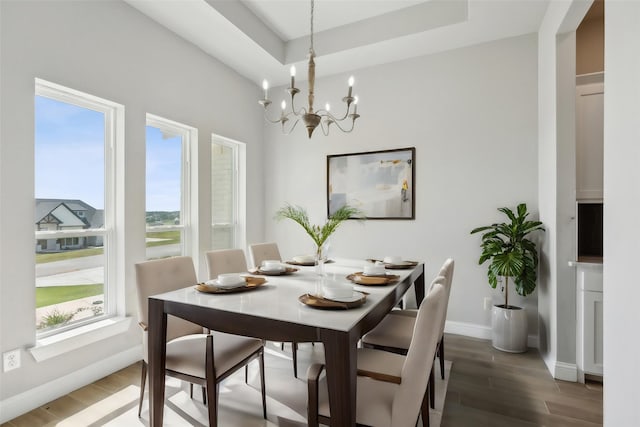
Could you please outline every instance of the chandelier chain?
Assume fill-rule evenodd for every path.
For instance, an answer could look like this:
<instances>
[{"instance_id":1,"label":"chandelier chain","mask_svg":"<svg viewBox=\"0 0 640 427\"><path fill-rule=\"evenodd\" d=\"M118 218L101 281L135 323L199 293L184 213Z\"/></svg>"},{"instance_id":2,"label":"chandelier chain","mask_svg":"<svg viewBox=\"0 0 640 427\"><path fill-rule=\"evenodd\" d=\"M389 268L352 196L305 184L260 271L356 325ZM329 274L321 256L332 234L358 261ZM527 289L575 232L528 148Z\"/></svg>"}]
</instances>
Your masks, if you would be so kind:
<instances>
[{"instance_id":1,"label":"chandelier chain","mask_svg":"<svg viewBox=\"0 0 640 427\"><path fill-rule=\"evenodd\" d=\"M310 52L313 53L314 51L313 45L314 39L314 0L311 0L310 24Z\"/></svg>"}]
</instances>

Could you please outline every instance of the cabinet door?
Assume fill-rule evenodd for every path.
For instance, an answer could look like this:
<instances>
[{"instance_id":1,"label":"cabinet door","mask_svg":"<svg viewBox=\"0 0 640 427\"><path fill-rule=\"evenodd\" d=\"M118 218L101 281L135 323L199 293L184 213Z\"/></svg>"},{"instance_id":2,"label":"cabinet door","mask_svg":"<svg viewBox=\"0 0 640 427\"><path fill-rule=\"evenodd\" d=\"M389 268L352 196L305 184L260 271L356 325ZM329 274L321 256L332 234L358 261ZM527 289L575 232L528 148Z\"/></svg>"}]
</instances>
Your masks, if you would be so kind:
<instances>
[{"instance_id":1,"label":"cabinet door","mask_svg":"<svg viewBox=\"0 0 640 427\"><path fill-rule=\"evenodd\" d=\"M603 114L604 88L602 83L577 86L576 113L576 196L577 200L594 199L603 199Z\"/></svg>"},{"instance_id":2,"label":"cabinet door","mask_svg":"<svg viewBox=\"0 0 640 427\"><path fill-rule=\"evenodd\" d=\"M584 339L583 343L584 353L584 372L588 374L603 375L603 292L584 291L584 296Z\"/></svg>"}]
</instances>

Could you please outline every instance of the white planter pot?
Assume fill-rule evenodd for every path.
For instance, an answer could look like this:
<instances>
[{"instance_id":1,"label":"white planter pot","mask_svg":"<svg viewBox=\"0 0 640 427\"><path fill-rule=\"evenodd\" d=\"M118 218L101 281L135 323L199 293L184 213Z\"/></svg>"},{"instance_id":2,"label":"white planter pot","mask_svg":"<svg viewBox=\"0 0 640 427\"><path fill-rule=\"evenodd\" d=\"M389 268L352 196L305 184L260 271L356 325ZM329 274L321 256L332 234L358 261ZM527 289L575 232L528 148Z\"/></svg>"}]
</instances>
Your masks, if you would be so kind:
<instances>
[{"instance_id":1,"label":"white planter pot","mask_svg":"<svg viewBox=\"0 0 640 427\"><path fill-rule=\"evenodd\" d=\"M527 337L528 333L526 312L523 308L511 306L508 310L495 304L492 311L492 343L493 347L502 351L517 353L527 351Z\"/></svg>"}]
</instances>

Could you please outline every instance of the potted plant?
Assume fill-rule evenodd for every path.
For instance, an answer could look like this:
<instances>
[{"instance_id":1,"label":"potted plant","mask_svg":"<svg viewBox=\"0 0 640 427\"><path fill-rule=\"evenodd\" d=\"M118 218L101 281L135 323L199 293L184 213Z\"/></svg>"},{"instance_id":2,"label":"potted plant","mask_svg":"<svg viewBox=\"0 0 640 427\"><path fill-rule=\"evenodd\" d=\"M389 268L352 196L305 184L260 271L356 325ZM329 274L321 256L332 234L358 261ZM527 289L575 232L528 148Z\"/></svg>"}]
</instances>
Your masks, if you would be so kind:
<instances>
[{"instance_id":1,"label":"potted plant","mask_svg":"<svg viewBox=\"0 0 640 427\"><path fill-rule=\"evenodd\" d=\"M508 217L509 222L496 223L486 226L473 229L470 234L482 232L481 244L482 252L478 263L482 264L490 260L487 274L490 286L495 289L500 277L504 278L503 290L505 299L504 304L494 305L492 313L492 343L495 348L510 352L524 352L527 348L527 329L526 314L523 308L509 304L509 279L514 282L516 292L523 297L532 293L536 287L538 259L536 243L526 237L537 230L545 231L541 222L527 220L528 213L526 203L518 204L515 214L511 209L505 207L497 209Z\"/></svg>"},{"instance_id":2,"label":"potted plant","mask_svg":"<svg viewBox=\"0 0 640 427\"><path fill-rule=\"evenodd\" d=\"M343 221L354 217L360 220L365 219L363 212L358 209L348 205L344 205L333 213L322 226L314 225L310 223L308 215L303 207L287 204L276 212L276 219L290 219L299 224L312 239L316 246L315 252L316 264L320 273L322 274L323 265L326 258L325 249L325 244L327 240Z\"/></svg>"}]
</instances>

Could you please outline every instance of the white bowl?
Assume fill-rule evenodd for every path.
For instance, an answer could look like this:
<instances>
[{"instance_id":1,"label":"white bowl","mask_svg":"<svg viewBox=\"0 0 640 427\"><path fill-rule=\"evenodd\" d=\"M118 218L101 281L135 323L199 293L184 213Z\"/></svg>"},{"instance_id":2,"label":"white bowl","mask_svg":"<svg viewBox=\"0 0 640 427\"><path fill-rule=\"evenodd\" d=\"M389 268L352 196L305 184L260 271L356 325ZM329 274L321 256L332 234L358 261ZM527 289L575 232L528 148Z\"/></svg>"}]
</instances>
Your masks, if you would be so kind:
<instances>
[{"instance_id":1,"label":"white bowl","mask_svg":"<svg viewBox=\"0 0 640 427\"><path fill-rule=\"evenodd\" d=\"M400 264L402 261L402 257L398 256L385 256L383 260L384 263L389 264Z\"/></svg>"},{"instance_id":2,"label":"white bowl","mask_svg":"<svg viewBox=\"0 0 640 427\"><path fill-rule=\"evenodd\" d=\"M328 299L339 298L350 298L353 294L353 285L345 284L332 283L331 285L324 285L322 288L323 296Z\"/></svg>"},{"instance_id":3,"label":"white bowl","mask_svg":"<svg viewBox=\"0 0 640 427\"><path fill-rule=\"evenodd\" d=\"M364 265L363 270L363 274L366 275L382 275L386 274L385 268L383 264L379 264L368 263Z\"/></svg>"},{"instance_id":4,"label":"white bowl","mask_svg":"<svg viewBox=\"0 0 640 427\"><path fill-rule=\"evenodd\" d=\"M217 280L217 284L221 287L225 287L236 286L239 284L243 284L245 281L244 277L237 273L226 273L218 275Z\"/></svg>"},{"instance_id":5,"label":"white bowl","mask_svg":"<svg viewBox=\"0 0 640 427\"><path fill-rule=\"evenodd\" d=\"M297 263L304 264L315 262L315 257L312 255L301 255L299 256L295 256L293 257L293 261Z\"/></svg>"},{"instance_id":6,"label":"white bowl","mask_svg":"<svg viewBox=\"0 0 640 427\"><path fill-rule=\"evenodd\" d=\"M279 260L264 260L261 265L260 269L264 271L281 271L285 268Z\"/></svg>"}]
</instances>

